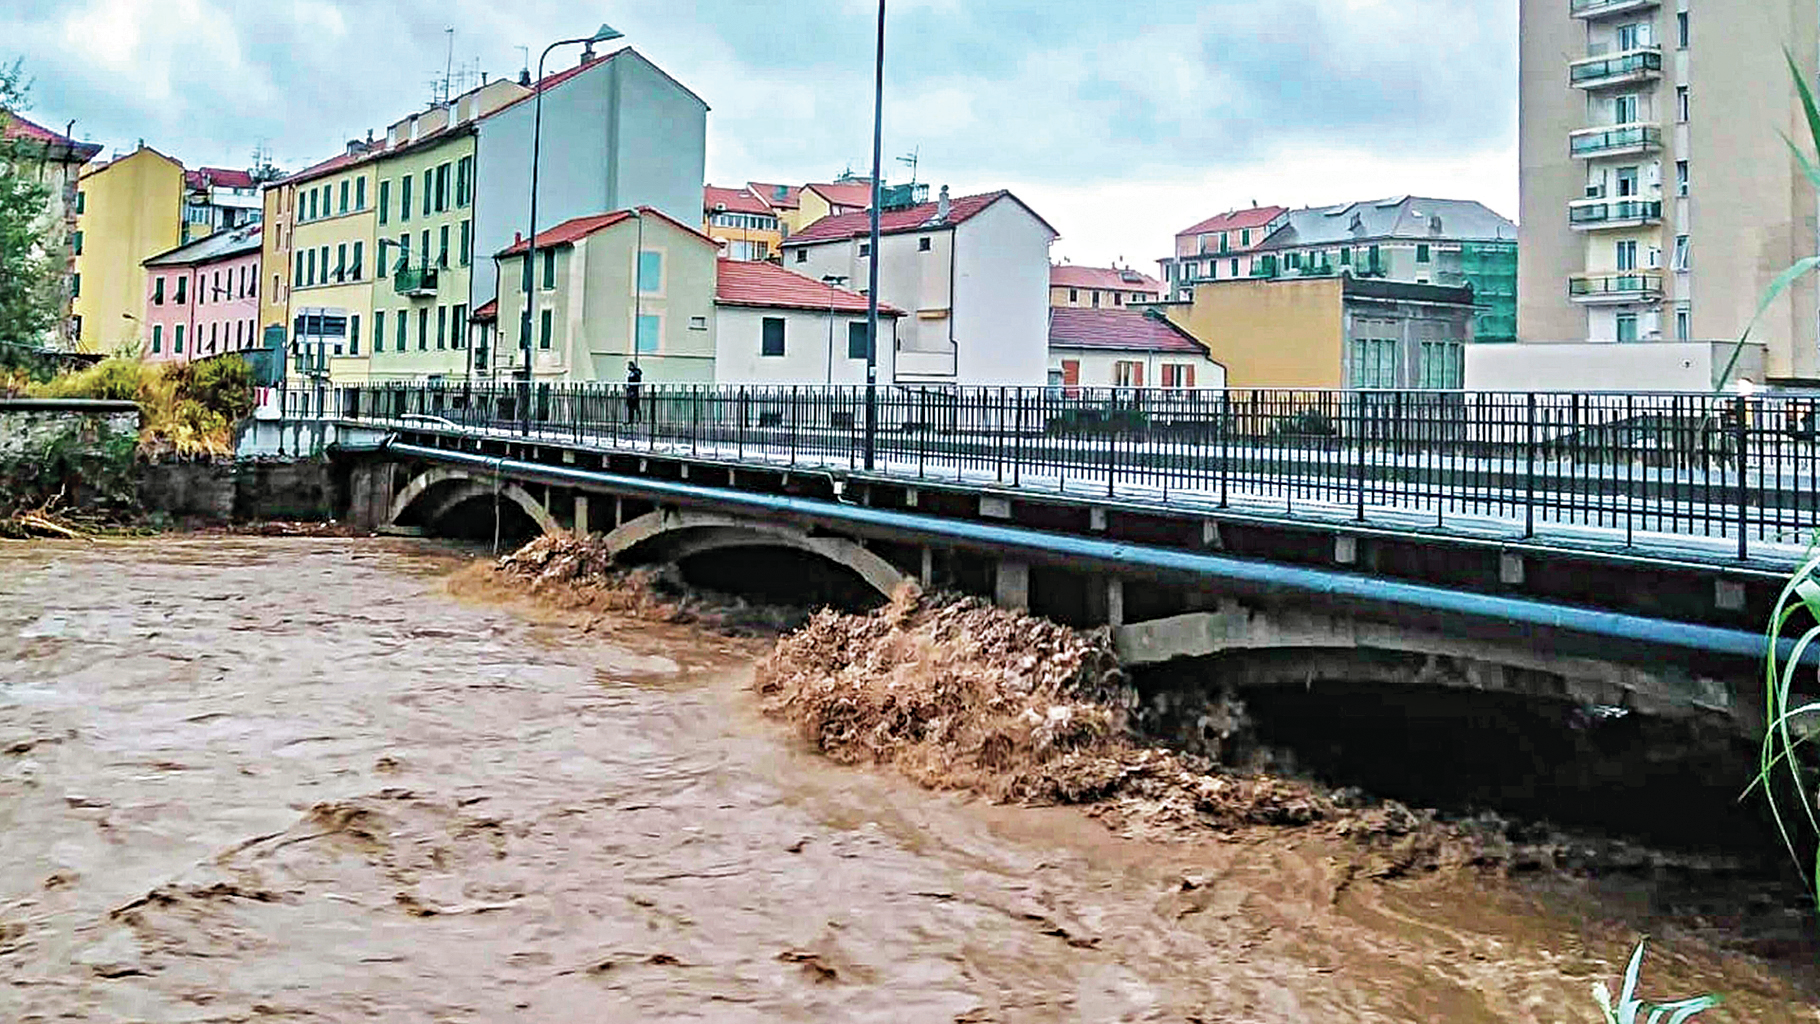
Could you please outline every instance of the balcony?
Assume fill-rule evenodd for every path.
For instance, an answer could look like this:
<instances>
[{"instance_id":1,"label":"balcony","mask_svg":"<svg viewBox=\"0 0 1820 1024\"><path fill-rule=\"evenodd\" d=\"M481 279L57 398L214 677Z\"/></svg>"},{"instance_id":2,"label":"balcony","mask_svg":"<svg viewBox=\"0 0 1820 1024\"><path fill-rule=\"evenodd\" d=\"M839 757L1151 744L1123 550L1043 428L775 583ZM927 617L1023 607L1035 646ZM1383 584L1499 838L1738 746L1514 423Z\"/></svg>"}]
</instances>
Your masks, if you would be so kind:
<instances>
[{"instance_id":1,"label":"balcony","mask_svg":"<svg viewBox=\"0 0 1820 1024\"><path fill-rule=\"evenodd\" d=\"M397 294L410 297L432 297L437 295L439 267L418 267L400 266L396 271L394 277L394 289Z\"/></svg>"},{"instance_id":2,"label":"balcony","mask_svg":"<svg viewBox=\"0 0 1820 1024\"><path fill-rule=\"evenodd\" d=\"M1627 124L1585 129L1573 132L1570 136L1570 155L1577 159L1589 159L1655 152L1662 148L1662 133L1659 126L1648 124Z\"/></svg>"},{"instance_id":3,"label":"balcony","mask_svg":"<svg viewBox=\"0 0 1820 1024\"><path fill-rule=\"evenodd\" d=\"M1570 83L1576 88L1592 90L1659 79L1662 73L1662 53L1660 47L1647 47L1615 54L1587 58L1570 63Z\"/></svg>"},{"instance_id":4,"label":"balcony","mask_svg":"<svg viewBox=\"0 0 1820 1024\"><path fill-rule=\"evenodd\" d=\"M1573 17L1590 20L1656 8L1660 5L1660 0L1569 0L1570 12Z\"/></svg>"},{"instance_id":5,"label":"balcony","mask_svg":"<svg viewBox=\"0 0 1820 1024\"><path fill-rule=\"evenodd\" d=\"M1572 275L1569 280L1569 296L1572 301L1584 304L1614 304L1648 302L1661 299L1663 295L1663 279L1660 274L1635 271L1611 272Z\"/></svg>"},{"instance_id":6,"label":"balcony","mask_svg":"<svg viewBox=\"0 0 1820 1024\"><path fill-rule=\"evenodd\" d=\"M1662 202L1658 200L1647 200L1632 197L1610 201L1599 199L1575 201L1569 205L1570 225L1574 231L1584 231L1636 227L1660 223L1662 216Z\"/></svg>"}]
</instances>

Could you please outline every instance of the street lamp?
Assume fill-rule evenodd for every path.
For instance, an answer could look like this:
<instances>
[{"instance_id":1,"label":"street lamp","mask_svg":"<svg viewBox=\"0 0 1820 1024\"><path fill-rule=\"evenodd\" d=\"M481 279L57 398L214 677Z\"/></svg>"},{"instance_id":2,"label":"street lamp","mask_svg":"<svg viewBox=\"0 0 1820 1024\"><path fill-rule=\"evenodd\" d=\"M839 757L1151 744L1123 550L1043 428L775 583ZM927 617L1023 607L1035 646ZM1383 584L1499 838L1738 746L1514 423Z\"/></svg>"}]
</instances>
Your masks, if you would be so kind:
<instances>
[{"instance_id":1,"label":"street lamp","mask_svg":"<svg viewBox=\"0 0 1820 1024\"><path fill-rule=\"evenodd\" d=\"M827 358L827 385L832 386L832 368L835 334L835 307L838 293L836 289L846 284L849 278L845 276L829 274L822 277L822 282L830 287L829 320L829 332Z\"/></svg>"},{"instance_id":2,"label":"street lamp","mask_svg":"<svg viewBox=\"0 0 1820 1024\"><path fill-rule=\"evenodd\" d=\"M526 290L526 309L521 327L521 347L524 359L521 401L523 433L529 435L531 384L533 375L531 333L535 320L536 296L537 214L541 133L541 110L544 87L544 65L550 53L561 46L585 44L591 48L593 44L622 38L623 34L603 23L594 35L556 41L547 47L539 58L537 76L533 83L535 110L530 192L530 218L524 278Z\"/></svg>"},{"instance_id":3,"label":"street lamp","mask_svg":"<svg viewBox=\"0 0 1820 1024\"><path fill-rule=\"evenodd\" d=\"M877 345L879 322L880 209L882 194L881 176L882 154L882 107L885 48L886 0L878 0L877 43L875 70L875 110L870 227L867 362L866 426L864 465L869 472L875 468L875 456L877 421Z\"/></svg>"}]
</instances>

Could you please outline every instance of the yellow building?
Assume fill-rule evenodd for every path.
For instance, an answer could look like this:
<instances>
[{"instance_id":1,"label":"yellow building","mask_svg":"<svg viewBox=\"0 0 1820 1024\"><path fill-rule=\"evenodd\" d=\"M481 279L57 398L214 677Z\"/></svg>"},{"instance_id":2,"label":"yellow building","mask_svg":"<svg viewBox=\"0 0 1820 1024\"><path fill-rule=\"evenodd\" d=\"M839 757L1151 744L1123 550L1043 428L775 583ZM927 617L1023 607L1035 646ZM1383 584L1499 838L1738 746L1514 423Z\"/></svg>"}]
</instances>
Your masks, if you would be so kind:
<instances>
[{"instance_id":1,"label":"yellow building","mask_svg":"<svg viewBox=\"0 0 1820 1024\"><path fill-rule=\"evenodd\" d=\"M1226 385L1236 388L1377 389L1462 387L1465 346L1471 342L1475 310L1472 289L1339 276L1208 281L1193 285L1191 300L1157 306L1174 323L1207 347L1209 357L1226 368Z\"/></svg>"},{"instance_id":2,"label":"yellow building","mask_svg":"<svg viewBox=\"0 0 1820 1024\"><path fill-rule=\"evenodd\" d=\"M540 380L624 382L629 361L639 363L646 383L713 383L715 379L715 303L718 257L713 240L649 207L571 220L538 235L535 273L537 292L535 325L526 325L525 242L519 242L498 255L501 285L498 341L493 358L496 375L510 378L514 367L522 373L527 333L535 376Z\"/></svg>"},{"instance_id":3,"label":"yellow building","mask_svg":"<svg viewBox=\"0 0 1820 1024\"><path fill-rule=\"evenodd\" d=\"M748 189L721 188L709 185L704 190L704 232L720 245L723 255L730 260L747 262L768 260L778 253L784 236L780 217L767 201Z\"/></svg>"},{"instance_id":4,"label":"yellow building","mask_svg":"<svg viewBox=\"0 0 1820 1024\"><path fill-rule=\"evenodd\" d=\"M1122 308L1129 305L1161 301L1163 288L1161 282L1130 268L1099 268L1063 264L1051 267L1051 308Z\"/></svg>"},{"instance_id":5,"label":"yellow building","mask_svg":"<svg viewBox=\"0 0 1820 1024\"><path fill-rule=\"evenodd\" d=\"M800 195L802 187L770 183L748 182L746 187L748 191L761 199L779 220L782 234L786 237L802 228L806 222L802 218Z\"/></svg>"},{"instance_id":6,"label":"yellow building","mask_svg":"<svg viewBox=\"0 0 1820 1024\"><path fill-rule=\"evenodd\" d=\"M75 351L105 355L140 344L146 288L144 260L177 247L180 238L185 186L182 164L143 145L133 153L107 163L91 164L78 179L75 224L75 269L71 280L72 310L71 334Z\"/></svg>"},{"instance_id":7,"label":"yellow building","mask_svg":"<svg viewBox=\"0 0 1820 1024\"><path fill-rule=\"evenodd\" d=\"M386 153L374 164L378 201L376 229L380 272L373 296L372 373L376 379L419 379L467 375L469 368L468 321L473 242L474 175L476 139L473 123L448 126L446 109L421 116L436 119L410 129L408 121L392 127Z\"/></svg>"},{"instance_id":8,"label":"yellow building","mask_svg":"<svg viewBox=\"0 0 1820 1024\"><path fill-rule=\"evenodd\" d=\"M283 222L288 245L277 254L268 250L267 258L287 261L269 264L287 274L286 307L293 375L342 383L363 382L370 372L373 287L379 261L376 247L373 167L365 152L352 152L289 178L276 188L282 205L288 190L289 215Z\"/></svg>"},{"instance_id":9,"label":"yellow building","mask_svg":"<svg viewBox=\"0 0 1820 1024\"><path fill-rule=\"evenodd\" d=\"M833 183L817 183L804 186L799 195L798 230L829 216L866 211L871 207L872 184L869 179L846 179Z\"/></svg>"}]
</instances>

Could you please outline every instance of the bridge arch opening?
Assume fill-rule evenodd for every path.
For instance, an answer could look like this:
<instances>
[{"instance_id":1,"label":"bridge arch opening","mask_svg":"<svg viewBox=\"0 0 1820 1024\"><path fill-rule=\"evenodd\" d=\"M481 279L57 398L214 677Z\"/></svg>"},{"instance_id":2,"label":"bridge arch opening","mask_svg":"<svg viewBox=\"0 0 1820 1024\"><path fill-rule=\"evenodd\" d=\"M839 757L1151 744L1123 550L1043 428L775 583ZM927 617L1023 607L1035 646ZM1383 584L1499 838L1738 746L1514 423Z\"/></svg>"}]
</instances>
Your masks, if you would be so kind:
<instances>
[{"instance_id":1,"label":"bridge arch opening","mask_svg":"<svg viewBox=\"0 0 1820 1024\"><path fill-rule=\"evenodd\" d=\"M427 534L455 539L491 541L497 536L503 544L516 545L544 533L552 532L559 527L548 511L523 486L444 468L435 468L413 479L394 501L390 513L390 525L421 529Z\"/></svg>"},{"instance_id":2,"label":"bridge arch opening","mask_svg":"<svg viewBox=\"0 0 1820 1024\"><path fill-rule=\"evenodd\" d=\"M671 510L660 510L622 525L606 538L615 559L628 564L674 563L690 585L763 603L815 608L832 607L848 611L862 611L882 606L906 576L880 556L845 538L812 535L789 527L717 515Z\"/></svg>"}]
</instances>

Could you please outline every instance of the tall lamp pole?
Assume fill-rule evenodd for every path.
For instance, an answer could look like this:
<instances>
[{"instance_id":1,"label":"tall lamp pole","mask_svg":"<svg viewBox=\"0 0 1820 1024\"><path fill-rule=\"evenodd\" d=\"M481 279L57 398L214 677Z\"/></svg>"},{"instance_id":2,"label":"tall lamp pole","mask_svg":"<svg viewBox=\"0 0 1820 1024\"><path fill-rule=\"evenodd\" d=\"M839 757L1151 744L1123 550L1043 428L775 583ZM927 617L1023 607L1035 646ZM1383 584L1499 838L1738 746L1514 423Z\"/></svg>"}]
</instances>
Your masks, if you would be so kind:
<instances>
[{"instance_id":1,"label":"tall lamp pole","mask_svg":"<svg viewBox=\"0 0 1820 1024\"><path fill-rule=\"evenodd\" d=\"M623 34L603 23L594 35L556 41L549 45L540 56L536 78L533 83L535 112L530 184L530 221L523 277L526 294L526 307L521 323L521 348L524 359L520 397L522 434L530 434L530 411L531 385L533 377L531 333L535 322L537 286L536 271L537 241L537 215L541 136L541 113L545 62L552 51L565 45L592 44L622 38Z\"/></svg>"},{"instance_id":2,"label":"tall lamp pole","mask_svg":"<svg viewBox=\"0 0 1820 1024\"><path fill-rule=\"evenodd\" d=\"M866 414L864 456L864 468L871 472L875 467L877 420L877 345L879 322L880 207L882 198L882 111L886 16L886 0L879 0L875 73L875 110L870 227L868 310Z\"/></svg>"}]
</instances>

